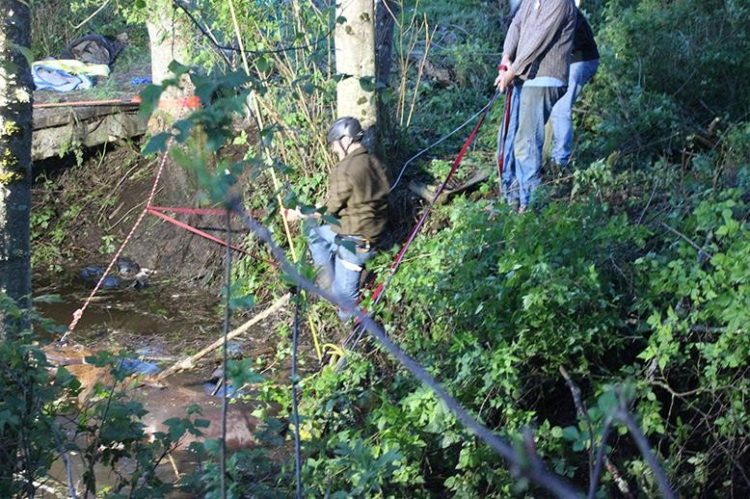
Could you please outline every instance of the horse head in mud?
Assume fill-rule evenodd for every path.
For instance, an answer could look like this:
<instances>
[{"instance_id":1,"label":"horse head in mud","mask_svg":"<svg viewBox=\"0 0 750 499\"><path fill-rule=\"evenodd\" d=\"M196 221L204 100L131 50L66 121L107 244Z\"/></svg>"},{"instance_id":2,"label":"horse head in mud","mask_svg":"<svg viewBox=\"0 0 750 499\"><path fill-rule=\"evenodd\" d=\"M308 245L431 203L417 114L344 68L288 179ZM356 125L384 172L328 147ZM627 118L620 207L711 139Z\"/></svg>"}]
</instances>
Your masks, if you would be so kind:
<instances>
[{"instance_id":1,"label":"horse head in mud","mask_svg":"<svg viewBox=\"0 0 750 499\"><path fill-rule=\"evenodd\" d=\"M149 269L143 268L135 261L127 257L119 256L114 263L114 269L105 276L105 266L94 264L83 267L78 274L78 278L89 287L94 287L101 281L101 289L122 289L129 288L140 289L147 286L150 278L155 272Z\"/></svg>"}]
</instances>

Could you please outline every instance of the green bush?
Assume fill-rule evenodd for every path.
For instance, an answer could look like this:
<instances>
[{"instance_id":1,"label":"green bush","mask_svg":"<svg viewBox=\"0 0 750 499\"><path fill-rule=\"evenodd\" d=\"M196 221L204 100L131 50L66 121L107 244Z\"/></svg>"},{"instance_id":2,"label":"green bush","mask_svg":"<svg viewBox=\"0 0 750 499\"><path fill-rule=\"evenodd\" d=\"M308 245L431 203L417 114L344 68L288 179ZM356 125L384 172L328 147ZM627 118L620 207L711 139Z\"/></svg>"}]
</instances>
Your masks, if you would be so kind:
<instances>
[{"instance_id":1,"label":"green bush","mask_svg":"<svg viewBox=\"0 0 750 499\"><path fill-rule=\"evenodd\" d=\"M580 105L588 110L583 125L594 134L581 141L581 151L586 159L617 149L629 153L636 153L637 158L648 158L661 151L671 152L683 148L687 135L697 132L704 134L710 122L717 117L730 120L745 117L750 110L750 91L745 83L746 75L750 73L750 6L745 2L700 1L694 0L667 3L651 0L618 0L605 3L599 27L594 24L603 61L595 79Z\"/></svg>"}]
</instances>

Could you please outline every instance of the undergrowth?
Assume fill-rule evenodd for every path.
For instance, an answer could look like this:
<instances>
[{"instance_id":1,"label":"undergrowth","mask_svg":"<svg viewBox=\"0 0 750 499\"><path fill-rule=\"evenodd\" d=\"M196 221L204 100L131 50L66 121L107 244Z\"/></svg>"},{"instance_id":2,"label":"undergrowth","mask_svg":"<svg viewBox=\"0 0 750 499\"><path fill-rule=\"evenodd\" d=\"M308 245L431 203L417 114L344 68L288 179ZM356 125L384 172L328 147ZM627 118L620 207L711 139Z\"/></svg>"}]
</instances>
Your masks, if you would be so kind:
<instances>
[{"instance_id":1,"label":"undergrowth","mask_svg":"<svg viewBox=\"0 0 750 499\"><path fill-rule=\"evenodd\" d=\"M635 495L658 495L654 471L614 417L625 401L679 496L745 495L750 491L747 399L750 395L748 323L750 256L747 94L742 82L750 60L747 49L748 7L742 2L703 4L693 0L674 6L648 0L616 0L594 4L590 13L603 57L599 73L577 105L574 168L558 179L549 176L533 211L518 216L499 203L491 183L436 209L376 311L388 334L432 373L476 418L524 451L523 431L531 429L535 450L549 468L585 490L591 481L591 452L605 442L609 461L599 493L610 497L625 485ZM515 475L494 452L464 430L436 398L370 341L364 341L339 373L329 366L302 381L303 482L310 496L443 497L540 496L543 492ZM302 57L265 56L254 58L250 78L193 70L205 108L178 126L181 141L200 129L175 157L199 173L207 199L222 201L247 170L253 179L243 189L248 207L262 208L278 242L285 236L276 216L279 205L266 174L273 167L284 176L286 202L312 203L323 195L331 159L320 139L333 114L334 87L330 45ZM383 91L394 133L385 144L392 167L453 129L489 100L503 32L496 1L402 3L394 83ZM312 40L328 26L329 15L315 8L294 14L257 1L241 25L256 34L253 49L270 47L280 40ZM235 268L236 294L281 295L289 284L269 265L246 260ZM235 129L227 113L241 109L236 87L257 90L270 120L257 145ZM252 466L235 463L230 479L233 494L291 494L291 462L258 489ZM406 177L440 177L462 140L459 134L413 166ZM492 170L495 130L501 111L497 104L469 159L475 168ZM288 417L290 401L285 385L260 383L260 396L281 406L281 417ZM322 340L337 344L344 328L331 326L334 313L323 303L312 304L313 317L327 322ZM431 62L450 71L448 85L419 72L414 54L427 51ZM407 215L419 210L404 183L393 200ZM221 157L225 140L248 147L242 161ZM582 389L583 416L578 414L562 371ZM389 250L369 265L383 276L395 249ZM228 13L222 3L215 16L226 21ZM302 238L296 233L295 250L303 250ZM212 140L192 140L204 133ZM410 215L399 222L409 227Z\"/></svg>"}]
</instances>

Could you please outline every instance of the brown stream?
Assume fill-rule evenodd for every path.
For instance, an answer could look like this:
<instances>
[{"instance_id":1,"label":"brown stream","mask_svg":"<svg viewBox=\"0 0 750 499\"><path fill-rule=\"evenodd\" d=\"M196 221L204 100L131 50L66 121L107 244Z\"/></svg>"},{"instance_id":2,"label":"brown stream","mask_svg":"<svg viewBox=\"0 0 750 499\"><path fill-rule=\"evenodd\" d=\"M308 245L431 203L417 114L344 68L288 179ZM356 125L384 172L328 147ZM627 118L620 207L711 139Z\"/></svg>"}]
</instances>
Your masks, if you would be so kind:
<instances>
[{"instance_id":1,"label":"brown stream","mask_svg":"<svg viewBox=\"0 0 750 499\"><path fill-rule=\"evenodd\" d=\"M101 291L90 304L69 340L90 350L127 351L127 356L164 369L187 354L192 353L214 342L221 336L223 316L217 297L200 290L178 290L166 282L153 282L142 290L131 289ZM161 423L167 419L186 416L186 408L197 403L202 409L201 418L210 420L211 424L204 432L206 438L218 438L220 430L221 398L210 394L210 373L217 366L221 350L207 356L197 369L169 376L163 388L146 385L131 389L127 396L142 403L148 413L142 420L148 433L166 429ZM66 325L91 291L76 280L65 286L36 285L35 295L56 294L62 299L59 303L38 303L37 308L43 315L61 325ZM229 405L227 445L234 449L256 445L253 433L259 421L249 414L258 406L251 402ZM275 335L260 329L256 329L230 344L232 355L254 358L275 354ZM192 438L185 440L171 460L165 459L156 471L164 481L174 482L177 475L194 470L196 466L195 459L186 449ZM65 492L66 470L61 459L52 466L48 485L61 492ZM118 477L109 469L97 467L97 488L111 486ZM77 479L84 471L81 456L74 453L70 458L73 475L79 490L81 486ZM134 464L126 459L116 471L125 475ZM101 380L101 376L95 373L88 377ZM50 493L45 495L43 491L39 497L56 497ZM92 366L78 366L84 370Z\"/></svg>"}]
</instances>

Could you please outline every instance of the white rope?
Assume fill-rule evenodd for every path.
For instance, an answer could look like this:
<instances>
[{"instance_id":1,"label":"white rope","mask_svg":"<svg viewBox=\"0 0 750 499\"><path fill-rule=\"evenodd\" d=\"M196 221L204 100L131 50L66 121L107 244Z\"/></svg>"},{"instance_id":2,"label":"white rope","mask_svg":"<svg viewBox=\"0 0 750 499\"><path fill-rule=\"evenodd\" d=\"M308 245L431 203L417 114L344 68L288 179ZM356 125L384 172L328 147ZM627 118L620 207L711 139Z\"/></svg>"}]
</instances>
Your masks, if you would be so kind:
<instances>
[{"instance_id":1,"label":"white rope","mask_svg":"<svg viewBox=\"0 0 750 499\"><path fill-rule=\"evenodd\" d=\"M388 192L392 192L400 182L405 171L408 165L428 151L437 146L464 128L487 109L487 107L491 106L493 102L491 100L490 102L464 122L458 127L442 137L419 152L404 163L396 180Z\"/></svg>"}]
</instances>

